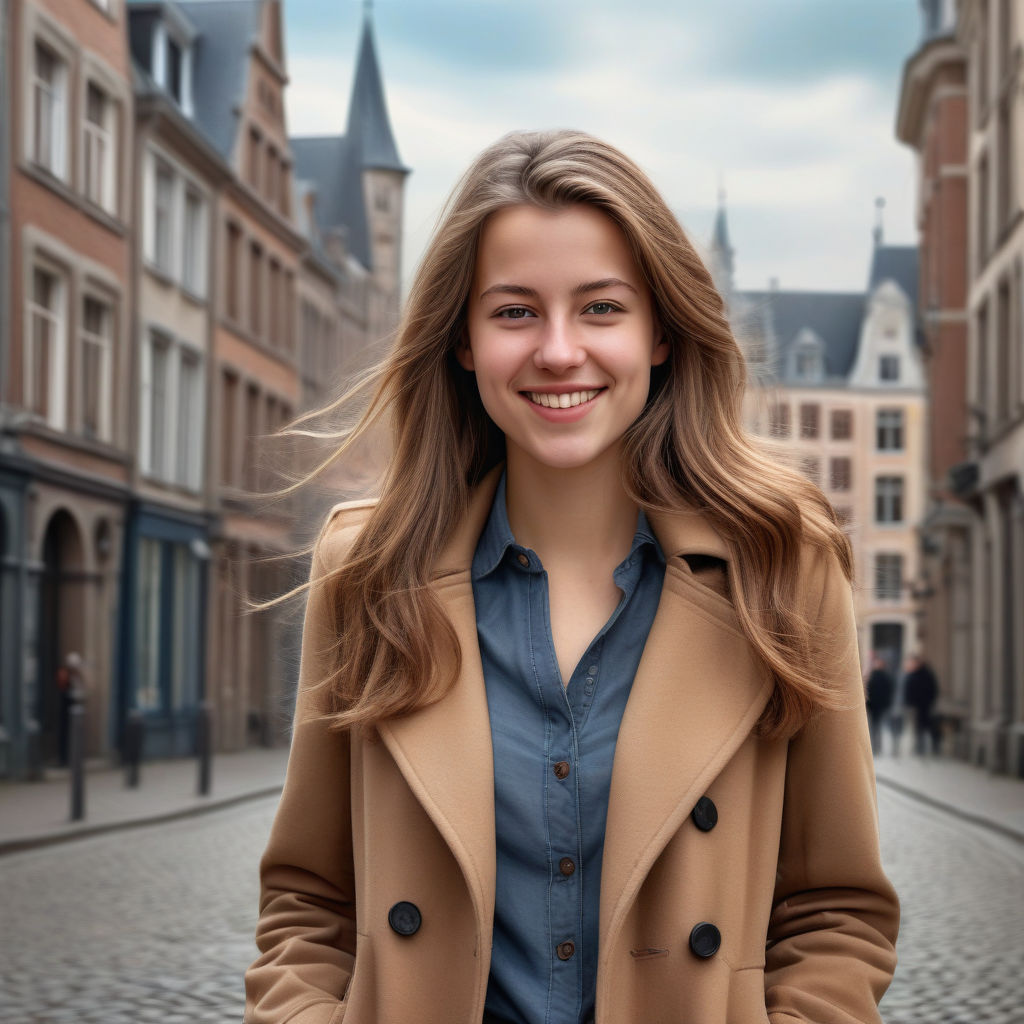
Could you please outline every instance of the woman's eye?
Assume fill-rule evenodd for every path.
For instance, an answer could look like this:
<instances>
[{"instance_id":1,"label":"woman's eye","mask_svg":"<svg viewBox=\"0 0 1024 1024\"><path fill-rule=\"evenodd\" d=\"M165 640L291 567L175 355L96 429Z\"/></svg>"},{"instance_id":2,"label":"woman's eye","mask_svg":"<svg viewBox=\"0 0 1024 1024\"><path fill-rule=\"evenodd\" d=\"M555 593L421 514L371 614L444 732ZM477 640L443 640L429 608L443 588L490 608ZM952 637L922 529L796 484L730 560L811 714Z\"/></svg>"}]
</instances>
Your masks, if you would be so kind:
<instances>
[{"instance_id":1,"label":"woman's eye","mask_svg":"<svg viewBox=\"0 0 1024 1024\"><path fill-rule=\"evenodd\" d=\"M619 311L618 307L608 302L600 301L591 304L586 311L598 315L606 315Z\"/></svg>"},{"instance_id":2,"label":"woman's eye","mask_svg":"<svg viewBox=\"0 0 1024 1024\"><path fill-rule=\"evenodd\" d=\"M508 307L498 311L497 316L509 319L521 319L534 315L531 311L524 307Z\"/></svg>"}]
</instances>

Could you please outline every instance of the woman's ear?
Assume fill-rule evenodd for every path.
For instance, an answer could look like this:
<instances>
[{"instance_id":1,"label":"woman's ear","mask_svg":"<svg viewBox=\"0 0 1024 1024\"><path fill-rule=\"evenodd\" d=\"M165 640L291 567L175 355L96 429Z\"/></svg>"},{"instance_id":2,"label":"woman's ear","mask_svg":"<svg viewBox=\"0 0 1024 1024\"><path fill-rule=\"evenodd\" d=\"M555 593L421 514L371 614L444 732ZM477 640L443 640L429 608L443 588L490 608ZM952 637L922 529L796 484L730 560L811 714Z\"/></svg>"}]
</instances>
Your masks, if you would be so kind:
<instances>
[{"instance_id":1,"label":"woman's ear","mask_svg":"<svg viewBox=\"0 0 1024 1024\"><path fill-rule=\"evenodd\" d=\"M475 369L468 331L463 329L461 340L455 351L456 358L460 366L465 370L473 373Z\"/></svg>"},{"instance_id":2,"label":"woman's ear","mask_svg":"<svg viewBox=\"0 0 1024 1024\"><path fill-rule=\"evenodd\" d=\"M670 342L666 339L664 329L659 325L655 326L654 344L651 363L652 367L663 364L667 360L670 353Z\"/></svg>"}]
</instances>

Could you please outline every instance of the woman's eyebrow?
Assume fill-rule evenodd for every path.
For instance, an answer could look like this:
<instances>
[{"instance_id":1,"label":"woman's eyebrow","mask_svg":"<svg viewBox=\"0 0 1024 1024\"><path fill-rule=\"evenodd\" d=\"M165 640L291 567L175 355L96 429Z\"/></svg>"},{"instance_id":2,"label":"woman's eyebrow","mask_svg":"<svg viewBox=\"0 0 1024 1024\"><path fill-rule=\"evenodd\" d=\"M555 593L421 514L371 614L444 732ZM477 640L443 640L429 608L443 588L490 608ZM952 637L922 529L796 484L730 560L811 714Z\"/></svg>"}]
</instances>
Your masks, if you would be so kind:
<instances>
[{"instance_id":1,"label":"woman's eyebrow","mask_svg":"<svg viewBox=\"0 0 1024 1024\"><path fill-rule=\"evenodd\" d=\"M624 287L638 294L637 290L634 286L619 278L611 277L590 282L582 283L572 289L573 297L618 286ZM538 292L534 289L523 285L500 283L488 287L480 296L480 300L490 294L499 293L535 297Z\"/></svg>"},{"instance_id":2,"label":"woman's eyebrow","mask_svg":"<svg viewBox=\"0 0 1024 1024\"><path fill-rule=\"evenodd\" d=\"M579 296L594 291L598 291L618 286L624 287L637 294L637 289L632 285L622 279L611 277L595 281L578 285L573 290L573 296Z\"/></svg>"}]
</instances>

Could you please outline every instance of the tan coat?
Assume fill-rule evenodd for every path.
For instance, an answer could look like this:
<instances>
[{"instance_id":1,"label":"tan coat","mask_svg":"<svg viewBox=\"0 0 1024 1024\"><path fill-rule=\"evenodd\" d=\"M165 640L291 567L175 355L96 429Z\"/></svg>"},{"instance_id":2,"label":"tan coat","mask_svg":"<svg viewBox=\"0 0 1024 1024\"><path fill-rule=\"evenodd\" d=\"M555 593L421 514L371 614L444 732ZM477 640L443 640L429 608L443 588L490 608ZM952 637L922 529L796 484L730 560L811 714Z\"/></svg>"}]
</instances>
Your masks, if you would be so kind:
<instances>
[{"instance_id":1,"label":"tan coat","mask_svg":"<svg viewBox=\"0 0 1024 1024\"><path fill-rule=\"evenodd\" d=\"M820 673L848 696L849 710L821 714L790 741L765 741L751 733L770 693L770 682L753 658L729 600L697 579L680 555L698 553L730 558L726 544L698 514L650 518L668 561L662 596L623 718L614 758L601 885L597 1024L761 1024L878 1022L877 1005L894 972L898 903L879 863L873 768L867 733L850 589L834 561L808 555L804 590L806 613L834 643ZM459 682L440 703L381 726L375 735L329 732L307 687L322 677L330 630L320 588L313 589L307 609L297 711L285 789L261 867L262 895L257 941L262 954L246 974L248 1024L480 1024L487 985L495 888L495 842L491 735L475 623L470 566L496 483L493 475L474 495L469 513L440 561L435 587L459 635L463 656ZM314 553L314 577L340 562L367 515L365 506L337 506ZM691 931L700 922L712 922L722 934L718 953L701 959L689 947ZM422 921L416 933L403 937L389 925L389 909L404 900L418 907ZM690 812L704 794L714 800L720 820L709 832L697 829Z\"/></svg>"}]
</instances>

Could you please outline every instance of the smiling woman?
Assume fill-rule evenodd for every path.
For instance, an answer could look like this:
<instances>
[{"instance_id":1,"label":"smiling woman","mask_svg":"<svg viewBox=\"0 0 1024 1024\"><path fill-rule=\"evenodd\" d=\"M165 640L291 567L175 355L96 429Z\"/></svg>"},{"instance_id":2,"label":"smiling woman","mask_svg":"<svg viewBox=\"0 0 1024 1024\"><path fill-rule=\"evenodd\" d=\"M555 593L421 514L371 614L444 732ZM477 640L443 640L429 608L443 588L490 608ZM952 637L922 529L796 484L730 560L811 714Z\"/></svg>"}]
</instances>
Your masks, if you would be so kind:
<instances>
[{"instance_id":1,"label":"smiling woman","mask_svg":"<svg viewBox=\"0 0 1024 1024\"><path fill-rule=\"evenodd\" d=\"M286 785L263 862L258 959L246 975L248 1023L609 1024L646 1019L726 1024L871 1021L892 974L899 906L880 865L871 766L851 601L849 546L821 492L765 456L739 424L745 367L708 272L646 175L621 152L581 132L510 134L479 156L452 197L412 287L395 347L370 380L370 406L327 465L388 412L395 441L379 500L335 506L314 548L295 724Z\"/></svg>"}]
</instances>

